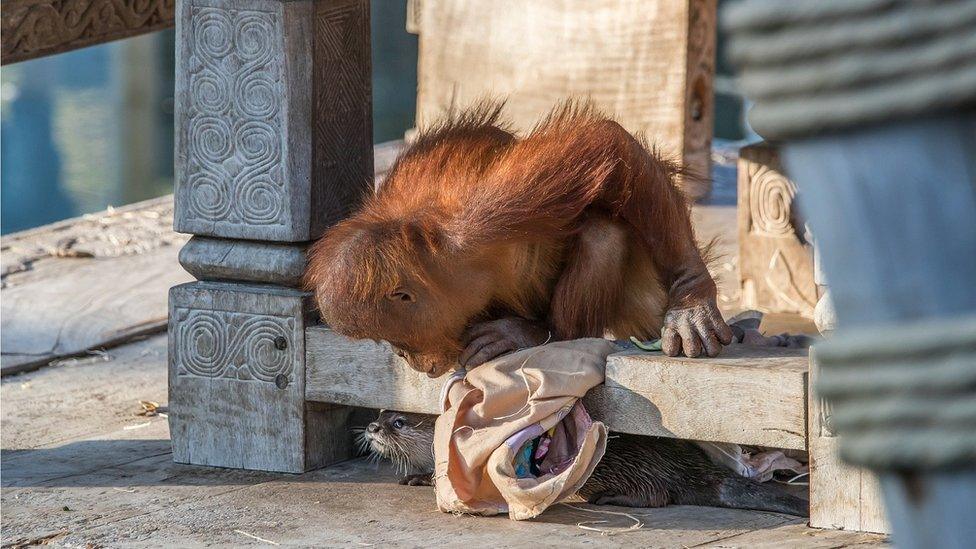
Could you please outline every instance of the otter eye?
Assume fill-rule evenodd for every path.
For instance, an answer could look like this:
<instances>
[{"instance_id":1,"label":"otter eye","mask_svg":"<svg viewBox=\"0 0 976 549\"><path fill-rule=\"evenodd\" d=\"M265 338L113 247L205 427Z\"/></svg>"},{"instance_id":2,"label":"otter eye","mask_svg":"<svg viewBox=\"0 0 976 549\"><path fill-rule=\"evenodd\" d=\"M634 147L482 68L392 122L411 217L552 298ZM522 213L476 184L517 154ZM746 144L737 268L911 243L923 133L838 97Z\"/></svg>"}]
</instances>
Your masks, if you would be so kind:
<instances>
[{"instance_id":1,"label":"otter eye","mask_svg":"<svg viewBox=\"0 0 976 549\"><path fill-rule=\"evenodd\" d=\"M414 296L408 292L404 290L395 290L387 295L387 299L392 301L409 302L414 302L415 300Z\"/></svg>"},{"instance_id":2,"label":"otter eye","mask_svg":"<svg viewBox=\"0 0 976 549\"><path fill-rule=\"evenodd\" d=\"M403 428L403 427L405 423L403 418L397 418L399 419L395 420L393 424L394 428L399 429Z\"/></svg>"}]
</instances>

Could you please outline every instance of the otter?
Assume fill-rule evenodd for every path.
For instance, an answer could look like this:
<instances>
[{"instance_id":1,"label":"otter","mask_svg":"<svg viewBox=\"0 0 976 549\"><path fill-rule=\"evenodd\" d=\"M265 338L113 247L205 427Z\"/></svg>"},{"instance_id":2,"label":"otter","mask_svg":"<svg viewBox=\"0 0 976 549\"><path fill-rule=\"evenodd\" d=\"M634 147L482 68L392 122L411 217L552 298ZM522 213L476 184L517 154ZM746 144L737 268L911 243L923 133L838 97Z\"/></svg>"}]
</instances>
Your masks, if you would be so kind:
<instances>
[{"instance_id":1,"label":"otter","mask_svg":"<svg viewBox=\"0 0 976 549\"><path fill-rule=\"evenodd\" d=\"M615 433L609 437L605 454L578 493L591 504L633 507L661 507L671 504L721 507L775 512L798 516L808 516L808 503L802 499L741 476L720 465L713 463L703 451L692 442L676 439ZM378 418L363 430L359 440L361 449L370 451L376 459L390 459L404 475L399 484L415 486L431 486L434 464L432 448L435 416L387 411L380 411Z\"/></svg>"}]
</instances>

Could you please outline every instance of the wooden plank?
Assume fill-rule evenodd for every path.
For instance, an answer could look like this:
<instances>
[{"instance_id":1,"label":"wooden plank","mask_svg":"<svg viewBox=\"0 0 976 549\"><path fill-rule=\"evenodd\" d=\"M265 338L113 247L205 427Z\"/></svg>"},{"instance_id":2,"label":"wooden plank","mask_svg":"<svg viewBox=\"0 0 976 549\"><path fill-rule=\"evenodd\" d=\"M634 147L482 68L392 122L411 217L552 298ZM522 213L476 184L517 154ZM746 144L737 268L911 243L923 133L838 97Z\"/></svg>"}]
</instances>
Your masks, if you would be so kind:
<instances>
[{"instance_id":1,"label":"wooden plank","mask_svg":"<svg viewBox=\"0 0 976 549\"><path fill-rule=\"evenodd\" d=\"M720 358L706 360L623 353L612 355L608 361L606 384L592 390L585 402L595 417L606 422L610 429L629 433L800 449L806 448L806 355L802 350L737 347L727 347ZM412 370L383 343L350 340L336 334L324 326L313 326L306 331L307 351L306 400L372 408L385 408L424 413L439 413L439 395L444 379L433 379Z\"/></svg>"},{"instance_id":2,"label":"wooden plank","mask_svg":"<svg viewBox=\"0 0 976 549\"><path fill-rule=\"evenodd\" d=\"M175 0L4 0L2 14L0 61L4 65L43 56L50 55L172 27L174 23Z\"/></svg>"},{"instance_id":3,"label":"wooden plank","mask_svg":"<svg viewBox=\"0 0 976 549\"><path fill-rule=\"evenodd\" d=\"M488 96L507 99L505 114L521 132L529 129L556 103L569 97L588 98L614 116L630 131L646 133L651 142L690 166L697 173L709 175L713 107L712 92L716 2L712 0L602 0L583 3L567 0L442 0L419 8L418 125L422 127L445 114ZM711 184L686 181L683 189L695 199L707 195Z\"/></svg>"},{"instance_id":4,"label":"wooden plank","mask_svg":"<svg viewBox=\"0 0 976 549\"><path fill-rule=\"evenodd\" d=\"M799 313L811 319L819 294L814 278L813 247L804 240L805 225L794 205L797 187L786 175L774 147L764 143L741 148L738 166L738 235L740 280L742 295L742 306L769 312Z\"/></svg>"},{"instance_id":5,"label":"wooden plank","mask_svg":"<svg viewBox=\"0 0 976 549\"><path fill-rule=\"evenodd\" d=\"M176 60L176 230L199 235L269 241L295 242L311 240L354 208L369 188L372 163L369 22L368 1L188 0L179 4Z\"/></svg>"},{"instance_id":6,"label":"wooden plank","mask_svg":"<svg viewBox=\"0 0 976 549\"><path fill-rule=\"evenodd\" d=\"M139 398L166 402L166 337L159 336L115 349L112 360L85 360L4 380L0 389L3 436L3 545L55 535L52 546L237 546L259 543L238 531L290 546L404 545L429 546L432 540L450 539L455 544L505 547L523 545L527 532L554 545L570 547L586 543L610 547L734 546L741 547L830 547L881 544L883 537L851 532L808 529L797 519L769 513L703 507L673 506L657 509L614 509L638 516L646 525L636 532L610 537L579 529L577 523L598 518L612 528L625 527L633 522L625 517L596 515L566 506L556 506L531 523L515 523L503 517L452 517L436 511L433 490L396 485L397 475L386 465L375 466L364 460L352 460L298 476L208 467L189 467L172 462L165 419L133 416ZM572 503L589 510L597 507Z\"/></svg>"},{"instance_id":7,"label":"wooden plank","mask_svg":"<svg viewBox=\"0 0 976 549\"><path fill-rule=\"evenodd\" d=\"M883 500L876 476L869 471L845 463L838 457L839 441L831 426L831 412L829 404L811 391L809 397L810 526L818 528L838 529L868 532L887 533L891 531L884 514ZM815 353L811 353L810 364L811 386L815 386L818 370L815 358Z\"/></svg>"},{"instance_id":8,"label":"wooden plank","mask_svg":"<svg viewBox=\"0 0 976 549\"><path fill-rule=\"evenodd\" d=\"M198 282L174 287L170 293L170 423L175 462L285 472L300 472L348 457L352 440L345 423L350 411L342 408L305 407L305 319L308 313L307 293L283 288L232 283ZM321 437L329 443L316 441Z\"/></svg>"},{"instance_id":9,"label":"wooden plank","mask_svg":"<svg viewBox=\"0 0 976 549\"><path fill-rule=\"evenodd\" d=\"M166 293L169 287L191 280L177 262L178 245L186 241L185 237L172 232L172 198L166 197L123 208L103 212L4 237L1 244L4 266L2 297L0 301L0 339L2 347L0 366L4 375L37 368L56 358L76 355L92 349L114 345L139 335L161 331L166 325Z\"/></svg>"}]
</instances>

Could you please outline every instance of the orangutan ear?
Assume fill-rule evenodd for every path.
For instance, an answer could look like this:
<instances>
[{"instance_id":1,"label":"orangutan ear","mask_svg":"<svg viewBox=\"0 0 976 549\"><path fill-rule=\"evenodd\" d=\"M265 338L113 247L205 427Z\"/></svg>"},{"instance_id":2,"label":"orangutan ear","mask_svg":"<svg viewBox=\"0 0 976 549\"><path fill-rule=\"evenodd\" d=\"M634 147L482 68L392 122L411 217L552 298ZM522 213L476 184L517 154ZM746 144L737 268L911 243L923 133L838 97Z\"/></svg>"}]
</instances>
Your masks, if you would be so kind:
<instances>
[{"instance_id":1,"label":"orangutan ear","mask_svg":"<svg viewBox=\"0 0 976 549\"><path fill-rule=\"evenodd\" d=\"M405 223L403 227L404 234L415 250L423 253L432 257L442 255L449 251L450 245L449 239L442 227L435 222L430 220L412 220Z\"/></svg>"}]
</instances>

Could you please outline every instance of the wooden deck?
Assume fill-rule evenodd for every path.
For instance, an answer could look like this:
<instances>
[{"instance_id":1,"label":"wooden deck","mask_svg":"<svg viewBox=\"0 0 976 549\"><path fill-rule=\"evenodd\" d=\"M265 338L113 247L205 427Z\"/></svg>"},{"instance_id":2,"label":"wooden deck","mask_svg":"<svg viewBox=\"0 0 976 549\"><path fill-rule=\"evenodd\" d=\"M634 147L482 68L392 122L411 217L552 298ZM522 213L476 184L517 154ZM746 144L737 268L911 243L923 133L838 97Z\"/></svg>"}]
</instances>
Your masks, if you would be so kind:
<instances>
[{"instance_id":1,"label":"wooden deck","mask_svg":"<svg viewBox=\"0 0 976 549\"><path fill-rule=\"evenodd\" d=\"M517 524L504 518L454 517L437 512L431 489L398 486L392 472L357 459L298 476L173 464L166 418L139 416L139 400L167 403L166 336L162 332L168 286L189 277L177 265L174 243L184 238L167 230L114 233L115 246L99 251L82 239L70 244L56 235L91 234L89 223L111 224L106 213L4 238L3 337L4 362L21 356L24 341L42 341L32 365L50 364L36 371L4 376L0 386L2 442L2 544L6 547L45 542L57 546L221 546L268 545L327 546L538 545L538 540L565 546L588 545L678 547L838 547L883 545L885 538L874 535L809 529L802 520L777 514L692 507L628 510L646 523L640 531L609 537L580 529L577 522L607 519L611 528L631 524L625 517L596 515L561 505L536 520ZM734 225L734 206L708 206L695 211L702 237ZM734 241L724 243L731 254L715 268L725 287L726 305L733 302L727 291L735 276ZM165 217L166 199L123 210L137 228L161 206ZM111 299L96 299L110 286L140 293ZM123 242L130 246L123 254L107 251ZM152 234L157 245L138 244Z\"/></svg>"},{"instance_id":2,"label":"wooden deck","mask_svg":"<svg viewBox=\"0 0 976 549\"><path fill-rule=\"evenodd\" d=\"M801 520L779 514L693 507L624 510L644 520L644 529L608 538L576 527L578 522L607 519L610 527L626 527L631 522L623 516L604 517L560 505L536 520L517 524L505 518L455 517L436 511L432 489L398 486L391 471L354 460L299 476L173 464L166 418L137 416L140 399L166 403L166 338L163 334L108 350L107 354L71 360L33 372L4 377L0 389L3 439L2 462L3 545L47 542L55 546L135 546L140 547L271 546L250 536L289 546L538 546L538 541L560 546L729 547L873 547L883 545L883 536L811 529Z\"/></svg>"}]
</instances>

